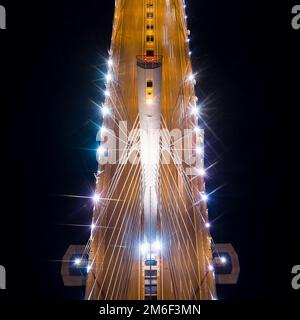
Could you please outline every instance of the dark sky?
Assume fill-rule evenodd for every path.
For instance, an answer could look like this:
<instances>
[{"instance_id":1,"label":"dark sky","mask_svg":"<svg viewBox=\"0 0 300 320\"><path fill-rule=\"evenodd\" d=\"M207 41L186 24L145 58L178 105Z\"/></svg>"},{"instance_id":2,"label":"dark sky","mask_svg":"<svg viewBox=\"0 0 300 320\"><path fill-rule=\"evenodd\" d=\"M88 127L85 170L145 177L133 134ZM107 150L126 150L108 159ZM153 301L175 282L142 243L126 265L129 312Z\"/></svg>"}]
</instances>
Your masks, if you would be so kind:
<instances>
[{"instance_id":1,"label":"dark sky","mask_svg":"<svg viewBox=\"0 0 300 320\"><path fill-rule=\"evenodd\" d=\"M114 1L87 0L83 1L13 1L6 4L8 16L7 30L0 33L1 53L1 134L2 138L1 171L2 193L0 263L6 266L8 277L7 297L23 296L27 298L83 298L83 290L64 288L60 275L60 264L49 260L60 260L69 244L85 244L89 236L89 228L68 227L63 224L89 224L91 220L91 203L87 200L68 199L55 196L59 194L76 194L91 195L93 191L93 173L96 169L95 154L97 129L92 122L100 122L99 114L89 99L101 102L103 98L95 84L102 86L103 79L96 67L105 72L105 60L110 43ZM187 0L194 69L201 71L198 85L199 95L214 96L205 119L219 139L206 130L206 138L215 151L208 149L208 161L219 159L219 163L210 174L207 187L210 191L221 185L226 185L212 197L209 206L211 220L218 218L213 225L212 232L215 242L231 242L239 253L241 273L238 285L218 288L220 299L264 299L278 297L279 290L286 297L295 297L290 287L292 265L299 264L299 250L294 252L297 228L289 202L298 196L286 177L290 169L289 154L292 134L296 131L291 123L294 113L289 98L288 85L293 58L297 58L296 54L288 56L289 6L260 0L240 1ZM290 33L292 41L300 40L300 33Z\"/></svg>"}]
</instances>

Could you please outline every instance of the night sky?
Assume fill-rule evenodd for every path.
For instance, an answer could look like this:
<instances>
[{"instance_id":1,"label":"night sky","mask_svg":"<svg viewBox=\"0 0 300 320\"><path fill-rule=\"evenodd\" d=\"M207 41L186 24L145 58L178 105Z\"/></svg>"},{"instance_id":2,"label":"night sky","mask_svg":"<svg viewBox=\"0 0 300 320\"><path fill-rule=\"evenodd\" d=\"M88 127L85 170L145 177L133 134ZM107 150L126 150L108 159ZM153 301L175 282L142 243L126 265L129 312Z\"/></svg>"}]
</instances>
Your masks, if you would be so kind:
<instances>
[{"instance_id":1,"label":"night sky","mask_svg":"<svg viewBox=\"0 0 300 320\"><path fill-rule=\"evenodd\" d=\"M15 297L34 298L83 299L83 289L64 288L60 273L60 263L52 260L61 260L69 244L85 244L89 236L89 228L64 226L68 224L91 224L92 204L88 199L73 199L56 196L60 194L77 194L89 196L93 193L94 181L93 174L97 168L95 156L97 128L94 123L100 123L100 114L90 100L103 101L101 90L104 80L99 70L106 71L105 61L110 44L114 1L87 0L83 1L10 1L0 1L7 9L7 30L0 33L1 54L0 69L1 81L1 132L2 142L1 163L2 205L0 227L0 263L7 268L8 278L6 295L11 299ZM297 129L295 107L291 102L291 74L298 75L292 67L298 56L295 50L289 56L288 31L294 46L300 39L300 32L290 32L289 14L290 7L260 0L240 1L187 0L187 9L191 40L193 70L199 71L198 96L212 96L205 118L213 132L206 130L208 161L220 161L211 172L207 184L208 191L224 185L209 201L209 215L213 221L212 234L216 243L231 242L239 254L241 269L238 285L218 287L219 299L265 299L277 297L279 290L285 299L297 296L290 288L292 266L300 263L300 254L297 250L297 225L295 219L298 211L292 209L291 202L299 197L296 190L288 180L288 172L292 173L294 184L296 171L291 169L290 150L295 147L292 138Z\"/></svg>"}]
</instances>

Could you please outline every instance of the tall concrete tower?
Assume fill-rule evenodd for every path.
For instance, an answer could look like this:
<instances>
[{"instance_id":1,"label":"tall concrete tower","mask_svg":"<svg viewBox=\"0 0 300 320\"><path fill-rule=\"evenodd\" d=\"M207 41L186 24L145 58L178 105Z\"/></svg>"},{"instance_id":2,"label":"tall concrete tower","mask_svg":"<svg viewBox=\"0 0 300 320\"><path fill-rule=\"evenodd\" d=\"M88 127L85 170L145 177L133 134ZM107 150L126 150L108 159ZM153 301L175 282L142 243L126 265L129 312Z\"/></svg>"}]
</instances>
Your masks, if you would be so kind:
<instances>
[{"instance_id":1,"label":"tall concrete tower","mask_svg":"<svg viewBox=\"0 0 300 320\"><path fill-rule=\"evenodd\" d=\"M194 300L215 298L215 282L213 269L212 242L209 232L204 177L204 132L199 126L200 116L198 102L194 89L196 78L192 70L189 46L189 31L186 24L185 5L184 0L116 0L105 96L105 101L102 106L103 120L98 153L99 166L97 174L92 234L85 252L89 260L85 299L109 299L172 300L183 299Z\"/></svg>"}]
</instances>

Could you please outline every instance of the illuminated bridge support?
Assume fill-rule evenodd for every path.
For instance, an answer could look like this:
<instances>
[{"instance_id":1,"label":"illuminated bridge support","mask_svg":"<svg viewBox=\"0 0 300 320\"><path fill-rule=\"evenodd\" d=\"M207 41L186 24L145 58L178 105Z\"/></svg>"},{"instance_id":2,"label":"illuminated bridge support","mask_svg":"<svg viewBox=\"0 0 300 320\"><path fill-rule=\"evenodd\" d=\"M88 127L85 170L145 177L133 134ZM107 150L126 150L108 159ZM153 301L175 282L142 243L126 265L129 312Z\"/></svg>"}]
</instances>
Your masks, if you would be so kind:
<instances>
[{"instance_id":1,"label":"illuminated bridge support","mask_svg":"<svg viewBox=\"0 0 300 320\"><path fill-rule=\"evenodd\" d=\"M216 295L213 267L213 242L209 234L204 175L204 149L203 132L198 126L197 99L195 95L195 77L192 71L189 44L189 31L187 27L184 0L117 0L115 10L104 103L102 108L104 129L101 135L101 144L98 151L99 168L96 177L95 203L91 236L79 263L86 263L87 274L86 289L86 299L161 299L168 300L185 299L189 300L215 299ZM109 135L110 131L117 133L112 139ZM184 161L179 161L180 153L184 154ZM175 136L179 132L183 133L182 137Z\"/></svg>"}]
</instances>

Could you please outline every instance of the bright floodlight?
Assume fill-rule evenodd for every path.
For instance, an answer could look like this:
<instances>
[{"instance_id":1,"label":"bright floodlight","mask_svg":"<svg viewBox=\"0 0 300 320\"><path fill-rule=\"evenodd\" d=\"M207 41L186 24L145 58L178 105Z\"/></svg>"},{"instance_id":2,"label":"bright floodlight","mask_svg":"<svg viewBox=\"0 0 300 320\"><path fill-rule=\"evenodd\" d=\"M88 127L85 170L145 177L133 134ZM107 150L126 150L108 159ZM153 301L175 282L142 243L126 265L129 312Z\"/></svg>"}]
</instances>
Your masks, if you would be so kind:
<instances>
[{"instance_id":1,"label":"bright floodlight","mask_svg":"<svg viewBox=\"0 0 300 320\"><path fill-rule=\"evenodd\" d=\"M190 50L189 53L190 57L192 54L192 52Z\"/></svg>"},{"instance_id":2,"label":"bright floodlight","mask_svg":"<svg viewBox=\"0 0 300 320\"><path fill-rule=\"evenodd\" d=\"M187 37L186 42L190 42L190 39L188 38Z\"/></svg>"},{"instance_id":3,"label":"bright floodlight","mask_svg":"<svg viewBox=\"0 0 300 320\"><path fill-rule=\"evenodd\" d=\"M109 58L108 62L107 62L109 67L111 67L113 65L113 61L112 58Z\"/></svg>"},{"instance_id":4,"label":"bright floodlight","mask_svg":"<svg viewBox=\"0 0 300 320\"><path fill-rule=\"evenodd\" d=\"M204 148L202 147L198 147L200 146L196 147L196 153L199 154L203 154L204 152Z\"/></svg>"},{"instance_id":5,"label":"bright floodlight","mask_svg":"<svg viewBox=\"0 0 300 320\"><path fill-rule=\"evenodd\" d=\"M80 258L76 258L74 261L74 263L77 267L78 266L81 264L81 259Z\"/></svg>"},{"instance_id":6,"label":"bright floodlight","mask_svg":"<svg viewBox=\"0 0 300 320\"><path fill-rule=\"evenodd\" d=\"M112 80L112 74L110 73L109 72L106 76L106 81L109 82Z\"/></svg>"},{"instance_id":7,"label":"bright floodlight","mask_svg":"<svg viewBox=\"0 0 300 320\"><path fill-rule=\"evenodd\" d=\"M193 106L191 109L191 114L194 115L198 115L199 113L199 108L197 106Z\"/></svg>"},{"instance_id":8,"label":"bright floodlight","mask_svg":"<svg viewBox=\"0 0 300 320\"><path fill-rule=\"evenodd\" d=\"M220 259L220 260L223 265L227 263L227 261L226 257L222 256Z\"/></svg>"},{"instance_id":9,"label":"bright floodlight","mask_svg":"<svg viewBox=\"0 0 300 320\"><path fill-rule=\"evenodd\" d=\"M156 251L160 251L161 249L161 245L160 241L156 240L152 245L154 250Z\"/></svg>"},{"instance_id":10,"label":"bright floodlight","mask_svg":"<svg viewBox=\"0 0 300 320\"><path fill-rule=\"evenodd\" d=\"M192 74L191 73L188 77L189 82L190 81L194 81L195 80L195 76Z\"/></svg>"},{"instance_id":11,"label":"bright floodlight","mask_svg":"<svg viewBox=\"0 0 300 320\"><path fill-rule=\"evenodd\" d=\"M206 221L205 226L208 230L211 226L212 225L208 222L207 223Z\"/></svg>"},{"instance_id":12,"label":"bright floodlight","mask_svg":"<svg viewBox=\"0 0 300 320\"><path fill-rule=\"evenodd\" d=\"M93 223L92 225L91 223L91 230L93 231L96 227L97 226ZM98 201L99 201L99 200L98 199Z\"/></svg>"},{"instance_id":13,"label":"bright floodlight","mask_svg":"<svg viewBox=\"0 0 300 320\"><path fill-rule=\"evenodd\" d=\"M106 153L106 149L102 146L99 146L99 148L97 150L98 155L104 155Z\"/></svg>"},{"instance_id":14,"label":"bright floodlight","mask_svg":"<svg viewBox=\"0 0 300 320\"><path fill-rule=\"evenodd\" d=\"M194 129L194 130L196 133L200 133L201 130L199 126L196 126Z\"/></svg>"},{"instance_id":15,"label":"bright floodlight","mask_svg":"<svg viewBox=\"0 0 300 320\"><path fill-rule=\"evenodd\" d=\"M92 268L92 266L91 265L87 265L86 270L87 270L87 274Z\"/></svg>"},{"instance_id":16,"label":"bright floodlight","mask_svg":"<svg viewBox=\"0 0 300 320\"><path fill-rule=\"evenodd\" d=\"M140 249L143 254L147 254L149 250L149 244L146 242L145 242L140 245Z\"/></svg>"},{"instance_id":17,"label":"bright floodlight","mask_svg":"<svg viewBox=\"0 0 300 320\"><path fill-rule=\"evenodd\" d=\"M207 174L206 173L205 169L201 168L197 169L198 176L199 175L203 177Z\"/></svg>"},{"instance_id":18,"label":"bright floodlight","mask_svg":"<svg viewBox=\"0 0 300 320\"><path fill-rule=\"evenodd\" d=\"M110 110L107 106L103 106L102 109L102 113L103 117L104 117L110 114Z\"/></svg>"},{"instance_id":19,"label":"bright floodlight","mask_svg":"<svg viewBox=\"0 0 300 320\"><path fill-rule=\"evenodd\" d=\"M211 265L209 265L208 268L209 271L214 271L214 267Z\"/></svg>"},{"instance_id":20,"label":"bright floodlight","mask_svg":"<svg viewBox=\"0 0 300 320\"><path fill-rule=\"evenodd\" d=\"M104 94L106 97L110 97L110 93L109 90L105 90L104 93Z\"/></svg>"},{"instance_id":21,"label":"bright floodlight","mask_svg":"<svg viewBox=\"0 0 300 320\"><path fill-rule=\"evenodd\" d=\"M205 202L208 200L208 195L206 193L202 193L201 196L201 200Z\"/></svg>"},{"instance_id":22,"label":"bright floodlight","mask_svg":"<svg viewBox=\"0 0 300 320\"><path fill-rule=\"evenodd\" d=\"M148 105L152 105L153 103L153 99L152 98L148 98L146 101L146 102Z\"/></svg>"},{"instance_id":23,"label":"bright floodlight","mask_svg":"<svg viewBox=\"0 0 300 320\"><path fill-rule=\"evenodd\" d=\"M95 193L93 197L93 199L94 203L98 203L100 200L100 195L96 193Z\"/></svg>"}]
</instances>

